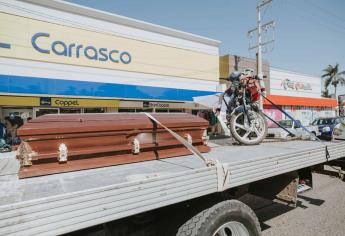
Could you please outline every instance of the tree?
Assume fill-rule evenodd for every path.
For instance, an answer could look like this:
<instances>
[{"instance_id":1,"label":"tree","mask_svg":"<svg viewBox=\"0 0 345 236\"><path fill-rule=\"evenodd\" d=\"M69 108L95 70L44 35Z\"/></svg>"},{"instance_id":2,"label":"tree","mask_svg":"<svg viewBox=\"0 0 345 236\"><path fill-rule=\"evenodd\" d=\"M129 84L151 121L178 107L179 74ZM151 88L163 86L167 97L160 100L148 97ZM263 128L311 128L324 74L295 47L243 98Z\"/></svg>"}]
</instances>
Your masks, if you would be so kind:
<instances>
[{"instance_id":1,"label":"tree","mask_svg":"<svg viewBox=\"0 0 345 236\"><path fill-rule=\"evenodd\" d=\"M345 85L345 81L344 74L345 76L345 71L343 71L339 72L339 65L337 62L336 65L333 67L332 65L328 65L326 69L322 70L326 73L323 76L322 74L322 78L324 78L324 85L325 89L323 92L323 96L326 97L330 97L330 95L328 89L329 85L333 85L334 87L335 92L334 93L337 101L338 103L337 92L337 88L339 84L341 85Z\"/></svg>"}]
</instances>

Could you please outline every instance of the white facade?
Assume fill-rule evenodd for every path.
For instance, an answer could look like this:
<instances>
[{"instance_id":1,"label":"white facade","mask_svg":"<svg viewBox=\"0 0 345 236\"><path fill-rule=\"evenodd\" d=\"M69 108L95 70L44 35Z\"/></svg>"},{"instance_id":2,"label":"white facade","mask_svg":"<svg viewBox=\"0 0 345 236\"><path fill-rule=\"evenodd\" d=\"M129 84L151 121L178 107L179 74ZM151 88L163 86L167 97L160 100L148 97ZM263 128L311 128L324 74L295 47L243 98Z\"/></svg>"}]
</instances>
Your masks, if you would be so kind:
<instances>
[{"instance_id":1,"label":"white facade","mask_svg":"<svg viewBox=\"0 0 345 236\"><path fill-rule=\"evenodd\" d=\"M220 41L102 11L59 0L0 0L0 118L13 114L26 118L51 113L74 113L127 111L170 112L189 112L205 108L193 103L193 97L213 94L219 90L219 49ZM121 57L122 52L127 58L124 62ZM57 100L65 102L57 105Z\"/></svg>"},{"instance_id":2,"label":"white facade","mask_svg":"<svg viewBox=\"0 0 345 236\"><path fill-rule=\"evenodd\" d=\"M312 76L298 73L274 68L270 68L270 94L274 95L287 96L300 97L317 98L321 98L321 77Z\"/></svg>"},{"instance_id":3,"label":"white facade","mask_svg":"<svg viewBox=\"0 0 345 236\"><path fill-rule=\"evenodd\" d=\"M58 0L25 0L21 1L11 0L0 0L0 11L4 14L1 18L8 21L1 26L1 31L5 30L0 42L6 40L13 44L10 49L1 49L0 60L0 74L20 77L39 78L45 79L44 83L54 80L63 80L65 84L76 82L75 84L83 83L87 87L93 86L93 82L106 86L113 84L120 85L116 87L112 86L111 91L120 90L129 85L132 90L141 91L152 88L153 92L144 91L142 99L163 100L192 101L190 94L198 95L198 91L209 92L217 92L219 74L218 61L220 41L141 21ZM54 34L46 30L51 27L43 24L48 23L55 27L60 27L61 31L60 35L51 36L51 41L58 40L71 44L83 42L90 34L91 45L98 49L102 47L102 41L111 37L122 40L124 49L132 50L136 47L135 53L145 57L146 61L138 61L133 54L132 64L116 69L101 67L107 62L89 62L77 64L72 61L76 59L70 56L61 61L61 57L54 61L47 58L53 54L39 54L33 49L27 53L14 51L19 47L23 48L30 46L27 41L31 40L30 32L45 32ZM14 28L18 28L9 16L36 21L29 25L33 30L27 33L24 25L17 35L8 36L6 32L11 32L7 25L12 23ZM183 61L184 55L190 56L196 61L200 58L205 58L203 66L207 65L208 60L213 62L207 68L201 68L194 64L194 68L190 69L186 65L183 69L177 67L174 62ZM40 92L31 91L30 96L40 95L94 97L84 93L69 94L39 91ZM123 98L122 95L114 93L97 94L97 98ZM14 94L29 95L18 90L2 89L0 94L10 95ZM145 45L151 46L156 50L148 53L145 49ZM140 96L128 96L124 99L140 99ZM156 57L155 65L150 60L150 55ZM182 96L174 98L173 93ZM42 43L40 47L49 47ZM17 46L17 41L24 44ZM78 85L73 85L78 92ZM75 32L77 35L67 35ZM160 67L159 59L163 63ZM168 50L170 54L164 55ZM30 53L30 58L25 56ZM170 94L163 97L162 94ZM142 42L147 44L142 46ZM41 59L36 59L39 55Z\"/></svg>"},{"instance_id":4,"label":"white facade","mask_svg":"<svg viewBox=\"0 0 345 236\"><path fill-rule=\"evenodd\" d=\"M331 117L335 116L335 110L331 107L321 107L317 99L323 98L321 96L322 82L321 77L313 76L275 68L270 68L270 95L282 96L282 99L286 99L286 105L280 104L281 108L297 120L300 120L303 125L307 125L317 118L322 117ZM303 98L310 99L316 98L314 106L293 105L289 105L289 99L299 97L301 100L300 104L303 104ZM270 116L276 120L290 119L273 107L268 107L264 110L271 115Z\"/></svg>"},{"instance_id":5,"label":"white facade","mask_svg":"<svg viewBox=\"0 0 345 236\"><path fill-rule=\"evenodd\" d=\"M106 12L59 0L24 0L20 1L12 0L0 0L0 7L1 11L49 22L75 27L91 30L103 33L109 33L120 36L152 42L166 45L181 48L203 52L214 55L219 55L219 49L220 41L189 33L180 31L166 27L145 22L122 16Z\"/></svg>"}]
</instances>

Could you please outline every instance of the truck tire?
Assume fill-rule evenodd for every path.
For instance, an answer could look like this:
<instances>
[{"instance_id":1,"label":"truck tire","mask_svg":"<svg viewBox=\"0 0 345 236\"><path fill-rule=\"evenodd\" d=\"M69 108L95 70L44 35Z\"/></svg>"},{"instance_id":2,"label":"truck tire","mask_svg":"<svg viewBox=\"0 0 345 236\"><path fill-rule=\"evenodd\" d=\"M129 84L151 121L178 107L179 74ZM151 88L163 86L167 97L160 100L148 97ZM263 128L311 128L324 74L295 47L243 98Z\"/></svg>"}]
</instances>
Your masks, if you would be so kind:
<instances>
[{"instance_id":1,"label":"truck tire","mask_svg":"<svg viewBox=\"0 0 345 236\"><path fill-rule=\"evenodd\" d=\"M261 231L259 222L255 214L250 207L241 202L237 200L227 200L219 203L201 212L193 217L181 226L178 230L177 236L231 236L261 236ZM223 234L220 233L222 230Z\"/></svg>"}]
</instances>

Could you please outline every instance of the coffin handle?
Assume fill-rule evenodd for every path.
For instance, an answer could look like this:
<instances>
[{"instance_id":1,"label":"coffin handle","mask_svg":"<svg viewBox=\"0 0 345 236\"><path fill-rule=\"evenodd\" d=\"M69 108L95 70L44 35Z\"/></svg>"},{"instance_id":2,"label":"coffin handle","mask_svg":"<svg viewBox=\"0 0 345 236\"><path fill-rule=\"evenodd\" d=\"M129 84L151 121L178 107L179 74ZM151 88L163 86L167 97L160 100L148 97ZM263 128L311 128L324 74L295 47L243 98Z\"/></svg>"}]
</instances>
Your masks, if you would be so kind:
<instances>
[{"instance_id":1,"label":"coffin handle","mask_svg":"<svg viewBox=\"0 0 345 236\"><path fill-rule=\"evenodd\" d=\"M208 145L209 137L207 134L207 129L204 129L202 137L203 143L204 145Z\"/></svg>"},{"instance_id":2,"label":"coffin handle","mask_svg":"<svg viewBox=\"0 0 345 236\"><path fill-rule=\"evenodd\" d=\"M186 135L185 133L185 138L188 143L192 145L193 143L192 137L188 132Z\"/></svg>"},{"instance_id":3,"label":"coffin handle","mask_svg":"<svg viewBox=\"0 0 345 236\"><path fill-rule=\"evenodd\" d=\"M140 143L138 139L136 138L134 138L132 142L132 152L133 154L137 154L140 153Z\"/></svg>"},{"instance_id":4,"label":"coffin handle","mask_svg":"<svg viewBox=\"0 0 345 236\"><path fill-rule=\"evenodd\" d=\"M63 143L62 142L59 146L58 151L58 159L59 163L63 163L67 162L68 158L68 150L67 146Z\"/></svg>"},{"instance_id":5,"label":"coffin handle","mask_svg":"<svg viewBox=\"0 0 345 236\"><path fill-rule=\"evenodd\" d=\"M19 146L17 150L17 154L16 156L17 158L20 162L20 166L23 167L27 167L32 166L32 159L33 157L38 155L37 153L33 151L31 147L28 143L23 141Z\"/></svg>"}]
</instances>

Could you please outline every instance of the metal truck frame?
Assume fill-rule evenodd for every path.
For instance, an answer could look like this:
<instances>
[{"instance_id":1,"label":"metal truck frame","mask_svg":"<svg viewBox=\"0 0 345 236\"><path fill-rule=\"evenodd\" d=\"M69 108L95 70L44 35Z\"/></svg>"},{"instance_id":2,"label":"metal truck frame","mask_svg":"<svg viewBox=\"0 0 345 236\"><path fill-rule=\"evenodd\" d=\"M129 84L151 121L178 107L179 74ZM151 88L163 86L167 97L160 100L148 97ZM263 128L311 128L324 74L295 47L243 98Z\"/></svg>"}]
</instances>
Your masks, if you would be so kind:
<instances>
[{"instance_id":1,"label":"metal truck frame","mask_svg":"<svg viewBox=\"0 0 345 236\"><path fill-rule=\"evenodd\" d=\"M220 224L216 212L225 212L229 216L237 209L241 209L247 213L250 224L247 229L256 231L252 235L260 235L260 228L254 213L245 205L237 201L231 200L249 191L259 195L271 195L292 205L296 205L297 195L298 178L309 179L308 185L312 185L311 171L321 164L340 159L345 157L345 142L337 141L322 143L310 141L271 142L253 146L230 145L231 140L227 139L209 143L212 148L211 152L203 155L208 160L214 160L212 165L206 165L204 161L192 155L87 170L23 179L18 179L18 173L19 165L14 152L0 154L0 235L59 235L118 220L144 213L187 201L193 202L206 196L216 199L207 209L199 213L197 226L192 227L189 220L179 228L178 235L208 235L208 224L203 224L199 221L214 219L215 225Z\"/></svg>"}]
</instances>

